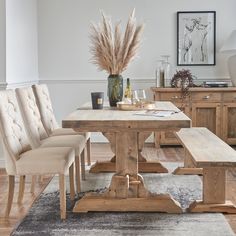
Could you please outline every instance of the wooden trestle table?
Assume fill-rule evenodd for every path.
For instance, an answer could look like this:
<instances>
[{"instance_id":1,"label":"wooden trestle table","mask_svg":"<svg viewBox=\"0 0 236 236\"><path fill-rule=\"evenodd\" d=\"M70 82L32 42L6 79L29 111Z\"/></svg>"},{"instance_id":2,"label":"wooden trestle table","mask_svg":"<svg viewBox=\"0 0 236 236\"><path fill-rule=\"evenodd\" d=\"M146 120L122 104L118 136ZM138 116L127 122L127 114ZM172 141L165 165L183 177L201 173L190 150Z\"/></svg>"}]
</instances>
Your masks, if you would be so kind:
<instances>
[{"instance_id":1,"label":"wooden trestle table","mask_svg":"<svg viewBox=\"0 0 236 236\"><path fill-rule=\"evenodd\" d=\"M81 132L102 132L112 144L112 149L115 154L116 161L115 163L116 171L111 180L110 186L106 192L102 193L91 193L87 194L75 204L73 211L76 212L101 211L137 211L178 213L182 212L180 204L176 201L168 194L157 194L149 192L146 188L142 177L139 173L140 146L141 148L145 140L153 131L177 131L181 128L186 128L191 127L191 120L175 106L170 102L156 102L156 110L172 110L177 112L167 117L161 117L141 115L136 115L137 111L123 111L116 109L104 109L100 110L84 109L78 109L65 118L62 122L63 128L72 128L76 131Z\"/></svg>"}]
</instances>

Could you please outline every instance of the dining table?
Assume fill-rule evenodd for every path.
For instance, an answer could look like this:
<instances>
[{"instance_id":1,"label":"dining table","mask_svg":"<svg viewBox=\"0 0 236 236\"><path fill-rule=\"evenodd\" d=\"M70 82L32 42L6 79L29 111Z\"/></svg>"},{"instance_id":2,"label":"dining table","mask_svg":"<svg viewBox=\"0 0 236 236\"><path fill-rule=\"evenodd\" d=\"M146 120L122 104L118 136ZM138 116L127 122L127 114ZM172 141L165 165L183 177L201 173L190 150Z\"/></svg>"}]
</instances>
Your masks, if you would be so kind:
<instances>
[{"instance_id":1,"label":"dining table","mask_svg":"<svg viewBox=\"0 0 236 236\"><path fill-rule=\"evenodd\" d=\"M177 131L182 128L186 128L191 127L191 119L188 117L171 102L156 102L155 104L155 108L150 111L140 110L122 110L115 108L94 109L83 106L70 114L62 120L62 128L71 128L78 132L101 132L111 143L113 152L115 153L115 159L113 166L115 165L115 172L111 179L110 185L105 192L94 192L86 193L81 199L77 201L72 212L105 211L129 211L155 212L182 213L181 205L168 193L157 194L149 191L145 185L139 166L141 162L149 162L141 160L140 152L146 139L152 132L171 131Z\"/></svg>"}]
</instances>

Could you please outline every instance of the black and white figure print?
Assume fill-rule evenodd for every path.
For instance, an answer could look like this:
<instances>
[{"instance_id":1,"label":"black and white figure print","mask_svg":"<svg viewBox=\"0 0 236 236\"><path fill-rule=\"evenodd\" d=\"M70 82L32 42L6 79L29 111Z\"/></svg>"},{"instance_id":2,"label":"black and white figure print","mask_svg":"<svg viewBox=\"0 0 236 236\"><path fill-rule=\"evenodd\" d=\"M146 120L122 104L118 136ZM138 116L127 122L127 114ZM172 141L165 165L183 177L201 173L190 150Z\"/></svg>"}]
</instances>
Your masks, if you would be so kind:
<instances>
[{"instance_id":1,"label":"black and white figure print","mask_svg":"<svg viewBox=\"0 0 236 236\"><path fill-rule=\"evenodd\" d=\"M215 65L215 11L202 12L177 12L177 65Z\"/></svg>"}]
</instances>

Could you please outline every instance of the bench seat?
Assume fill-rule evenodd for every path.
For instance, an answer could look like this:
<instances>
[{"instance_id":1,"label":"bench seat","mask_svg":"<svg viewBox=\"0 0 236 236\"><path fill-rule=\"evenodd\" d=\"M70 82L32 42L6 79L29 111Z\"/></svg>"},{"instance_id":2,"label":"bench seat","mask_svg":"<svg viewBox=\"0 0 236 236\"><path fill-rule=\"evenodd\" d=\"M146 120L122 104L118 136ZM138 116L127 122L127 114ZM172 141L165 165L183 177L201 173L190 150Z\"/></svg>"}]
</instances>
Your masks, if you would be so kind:
<instances>
[{"instance_id":1,"label":"bench seat","mask_svg":"<svg viewBox=\"0 0 236 236\"><path fill-rule=\"evenodd\" d=\"M217 212L236 213L236 208L232 202L226 200L226 170L229 168L236 167L236 151L210 131L206 128L200 127L195 127L193 128L184 128L177 132L176 131L176 135L185 149L185 158L195 167L203 169L203 196L201 201L195 201L189 206L189 211L194 212Z\"/></svg>"}]
</instances>

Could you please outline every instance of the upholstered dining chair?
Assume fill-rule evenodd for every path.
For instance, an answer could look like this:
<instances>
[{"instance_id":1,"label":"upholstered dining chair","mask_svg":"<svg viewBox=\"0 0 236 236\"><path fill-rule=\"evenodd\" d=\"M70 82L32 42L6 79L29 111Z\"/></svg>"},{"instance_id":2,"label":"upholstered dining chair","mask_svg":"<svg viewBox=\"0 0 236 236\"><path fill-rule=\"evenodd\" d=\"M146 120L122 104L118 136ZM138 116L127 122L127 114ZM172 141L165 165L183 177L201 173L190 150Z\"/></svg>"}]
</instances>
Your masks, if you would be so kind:
<instances>
[{"instance_id":1,"label":"upholstered dining chair","mask_svg":"<svg viewBox=\"0 0 236 236\"><path fill-rule=\"evenodd\" d=\"M38 105L41 116L42 121L46 131L49 136L68 135L74 135L79 134L72 129L68 128L60 128L57 122L54 114L50 96L48 88L46 84L41 84L39 85L34 85L32 86L36 99L37 105ZM88 132L84 133L78 133L84 135L85 139L86 139L87 159L87 164L91 166L91 151L90 134L91 133Z\"/></svg>"},{"instance_id":2,"label":"upholstered dining chair","mask_svg":"<svg viewBox=\"0 0 236 236\"><path fill-rule=\"evenodd\" d=\"M77 192L80 192L80 174L81 176L80 167L80 158L81 160L81 164L82 174L84 177L85 173L84 154L84 150L86 143L84 136L80 135L74 135L52 136L49 137L43 125L40 114L33 91L31 87L26 87L22 88L17 88L16 91L17 99L18 99L21 112L28 136L31 144L33 148L44 147L71 147L75 149L75 156L76 176L76 180Z\"/></svg>"},{"instance_id":3,"label":"upholstered dining chair","mask_svg":"<svg viewBox=\"0 0 236 236\"><path fill-rule=\"evenodd\" d=\"M5 217L9 216L13 200L15 180L15 176L19 175L24 182L25 178L25 175L32 175L59 174L60 205L60 211L61 219L66 219L66 200L65 175L69 168L70 180L70 194L72 201L75 197L74 184L74 167L75 153L73 148L67 147L61 147L57 148L53 147L49 148L40 148L32 149L28 138L24 126L15 94L14 90L6 90L4 91L0 91L0 129L4 150L4 155L6 163L6 169L8 176L9 183L8 190L7 206L6 208ZM24 187L22 185L20 196L23 196Z\"/></svg>"}]
</instances>

